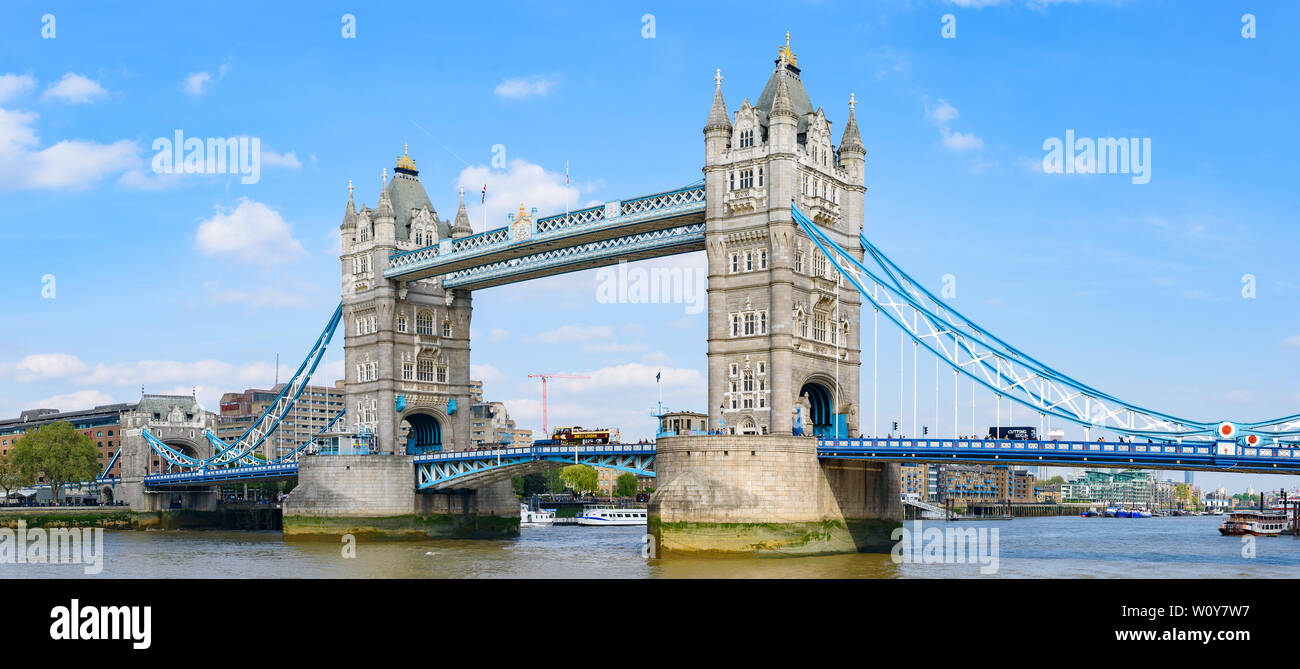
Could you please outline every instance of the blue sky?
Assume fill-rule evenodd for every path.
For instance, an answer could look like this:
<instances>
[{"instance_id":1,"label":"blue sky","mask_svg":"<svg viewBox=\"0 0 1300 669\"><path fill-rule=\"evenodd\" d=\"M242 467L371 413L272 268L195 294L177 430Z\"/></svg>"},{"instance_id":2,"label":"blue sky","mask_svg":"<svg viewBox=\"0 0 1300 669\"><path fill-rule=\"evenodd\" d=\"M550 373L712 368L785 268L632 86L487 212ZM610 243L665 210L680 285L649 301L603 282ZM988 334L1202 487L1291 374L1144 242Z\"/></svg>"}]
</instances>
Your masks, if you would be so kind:
<instances>
[{"instance_id":1,"label":"blue sky","mask_svg":"<svg viewBox=\"0 0 1300 669\"><path fill-rule=\"evenodd\" d=\"M38 405L71 409L195 387L209 409L221 392L271 384L277 352L284 368L296 365L338 299L337 229L352 179L358 201L376 202L381 176L407 143L440 216L455 214L457 185L465 184L475 229L484 225L476 191L489 182L488 222L496 228L522 199L544 212L671 188L698 180L714 70L721 67L728 106L757 98L788 29L812 101L841 129L851 91L868 154L866 232L873 241L931 289L948 273L956 277L956 307L1034 356L1126 400L1192 418L1256 420L1295 412L1300 405L1300 276L1296 273L1300 92L1300 7L1293 3L964 1L958 2L790 2L755 12L751 3L553 3L486 5L316 3L292 7L248 3L134 3L129 11L80 3L8 3L0 13L0 240L8 254L0 270L0 416ZM540 428L539 389L528 372L568 372L594 376L552 387L553 422L617 424L628 438L650 434L655 371L665 370L664 401L674 407L704 409L705 320L677 305L599 304L593 272L476 292L474 371L525 426ZM161 175L150 171L154 140L179 130L189 137L255 136L263 148L260 180L244 185L238 175ZM1151 138L1151 181L1137 186L1125 175L1043 174L1043 142L1069 130L1077 136ZM881 326L881 379L897 379L897 332ZM1204 485L1277 487L1265 477L1201 475ZM882 386L881 420L898 413L897 385ZM866 322L863 404L870 408L870 320ZM919 394L933 399L933 362L921 362ZM703 268L701 253L658 261L661 266ZM938 426L951 423L951 387L944 385ZM942 16L956 17L956 39L942 38ZM1254 14L1257 38L1242 38L1244 13ZM980 398L979 422L993 422L993 401ZM921 401L921 423L934 425L934 401ZM342 37L343 14L355 16L356 38ZM1241 296L1246 274L1255 277L1256 297ZM54 275L55 297L43 298L44 276ZM54 39L42 38L46 14L53 15ZM645 14L653 15L654 37L643 38ZM340 372L341 349L328 371Z\"/></svg>"}]
</instances>

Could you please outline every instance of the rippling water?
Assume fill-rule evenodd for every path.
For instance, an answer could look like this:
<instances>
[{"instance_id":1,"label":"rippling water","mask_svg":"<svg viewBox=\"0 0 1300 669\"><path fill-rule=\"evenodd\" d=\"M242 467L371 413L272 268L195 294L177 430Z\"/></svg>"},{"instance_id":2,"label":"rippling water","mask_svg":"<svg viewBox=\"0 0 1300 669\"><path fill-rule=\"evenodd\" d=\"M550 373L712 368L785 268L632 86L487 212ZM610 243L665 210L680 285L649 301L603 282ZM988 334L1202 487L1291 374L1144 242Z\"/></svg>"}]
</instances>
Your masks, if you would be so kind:
<instances>
[{"instance_id":1,"label":"rippling water","mask_svg":"<svg viewBox=\"0 0 1300 669\"><path fill-rule=\"evenodd\" d=\"M595 528L566 526L550 528L524 528L519 539L500 541L359 541L354 559L343 559L341 542L318 540L285 541L279 532L192 531L105 531L103 577L136 578L227 577L292 578L341 577L450 578L885 578L981 577L978 564L894 564L889 555L863 554L809 557L647 559L642 556L644 529L636 527ZM1060 517L950 523L926 521L925 528L998 529L998 577L1300 577L1300 540L1290 537L1258 538L1253 559L1242 557L1243 540L1217 534L1218 517L1123 519ZM0 564L0 578L85 577L80 565Z\"/></svg>"}]
</instances>

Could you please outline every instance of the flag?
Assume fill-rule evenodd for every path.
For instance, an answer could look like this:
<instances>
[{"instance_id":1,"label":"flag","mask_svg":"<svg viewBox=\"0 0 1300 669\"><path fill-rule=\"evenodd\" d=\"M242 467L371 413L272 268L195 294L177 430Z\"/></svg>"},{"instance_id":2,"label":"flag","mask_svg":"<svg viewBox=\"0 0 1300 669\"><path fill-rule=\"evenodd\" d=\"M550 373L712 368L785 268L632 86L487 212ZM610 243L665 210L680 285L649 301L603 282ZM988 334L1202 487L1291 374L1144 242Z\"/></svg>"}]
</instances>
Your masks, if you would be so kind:
<instances>
[{"instance_id":1,"label":"flag","mask_svg":"<svg viewBox=\"0 0 1300 669\"><path fill-rule=\"evenodd\" d=\"M486 198L487 187L485 183L482 189L482 197L481 204L485 204Z\"/></svg>"},{"instance_id":2,"label":"flag","mask_svg":"<svg viewBox=\"0 0 1300 669\"><path fill-rule=\"evenodd\" d=\"M565 172L566 178L566 185L567 187L570 183L569 172L569 165L567 160L566 162Z\"/></svg>"},{"instance_id":3,"label":"flag","mask_svg":"<svg viewBox=\"0 0 1300 669\"><path fill-rule=\"evenodd\" d=\"M656 381L659 382L660 382L661 378L661 370L660 372L656 374Z\"/></svg>"}]
</instances>

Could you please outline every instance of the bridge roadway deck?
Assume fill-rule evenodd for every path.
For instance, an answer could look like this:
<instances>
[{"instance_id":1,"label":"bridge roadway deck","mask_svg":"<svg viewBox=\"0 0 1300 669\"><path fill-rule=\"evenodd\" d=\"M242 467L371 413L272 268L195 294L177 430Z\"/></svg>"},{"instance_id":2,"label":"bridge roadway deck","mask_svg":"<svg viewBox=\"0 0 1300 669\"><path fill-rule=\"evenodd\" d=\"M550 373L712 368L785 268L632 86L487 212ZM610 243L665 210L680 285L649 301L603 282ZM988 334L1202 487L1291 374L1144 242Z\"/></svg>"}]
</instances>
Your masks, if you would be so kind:
<instances>
[{"instance_id":1,"label":"bridge roadway deck","mask_svg":"<svg viewBox=\"0 0 1300 669\"><path fill-rule=\"evenodd\" d=\"M894 462L996 464L1033 466L1106 467L1177 470L1300 474L1300 449L1280 447L1249 447L1233 442L1156 443L1028 440L823 438L819 440L819 457L825 459L852 459Z\"/></svg>"},{"instance_id":2,"label":"bridge roadway deck","mask_svg":"<svg viewBox=\"0 0 1300 669\"><path fill-rule=\"evenodd\" d=\"M1108 467L1175 470L1300 474L1300 449L1277 447L1248 447L1234 442L1150 443L1020 440L821 438L817 444L820 459L850 459L908 463L956 463L1033 466ZM469 451L449 451L412 457L417 471L416 489L431 491L471 488L557 466L576 463L616 469L653 477L654 444L613 444L601 446L534 445L530 447ZM272 465L204 470L147 476L144 484L149 487L173 487L296 477L297 462Z\"/></svg>"}]
</instances>

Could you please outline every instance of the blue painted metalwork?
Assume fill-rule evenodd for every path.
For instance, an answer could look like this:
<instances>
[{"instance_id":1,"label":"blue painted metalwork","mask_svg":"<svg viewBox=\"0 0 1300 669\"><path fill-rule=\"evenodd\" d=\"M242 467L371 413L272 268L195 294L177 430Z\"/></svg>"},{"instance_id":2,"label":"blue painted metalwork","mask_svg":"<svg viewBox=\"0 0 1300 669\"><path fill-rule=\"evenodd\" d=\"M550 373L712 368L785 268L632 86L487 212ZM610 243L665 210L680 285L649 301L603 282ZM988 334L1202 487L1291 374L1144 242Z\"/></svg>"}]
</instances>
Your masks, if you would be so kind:
<instances>
[{"instance_id":1,"label":"blue painted metalwork","mask_svg":"<svg viewBox=\"0 0 1300 669\"><path fill-rule=\"evenodd\" d=\"M1206 441L1214 439L1217 421L1192 421L1124 402L1055 370L1012 347L970 321L924 289L860 235L868 256L879 265L874 271L841 247L792 204L792 217L836 268L871 304L922 346L955 370L995 393L1042 415L1130 436L1160 439L1192 439ZM1291 434L1280 429L1264 435ZM1300 422L1295 423L1295 434L1300 434ZM968 359L960 360L963 351Z\"/></svg>"},{"instance_id":2,"label":"blue painted metalwork","mask_svg":"<svg viewBox=\"0 0 1300 669\"><path fill-rule=\"evenodd\" d=\"M204 459L190 457L171 448L155 437L145 427L142 432L150 446L171 465L186 468L208 468L238 464L250 466L261 464L259 459L250 455L278 426L296 402L322 359L329 343L342 317L342 303L340 302L312 349L275 399L234 444L227 444L208 431L205 436L216 450L212 457Z\"/></svg>"},{"instance_id":3,"label":"blue painted metalwork","mask_svg":"<svg viewBox=\"0 0 1300 669\"><path fill-rule=\"evenodd\" d=\"M122 452L121 445L117 450L106 465L99 478L101 480L107 478L109 473L112 468L118 461Z\"/></svg>"},{"instance_id":4,"label":"blue painted metalwork","mask_svg":"<svg viewBox=\"0 0 1300 669\"><path fill-rule=\"evenodd\" d=\"M818 456L823 459L855 459L900 462L942 463L947 462L1043 466L1124 467L1128 468L1300 474L1300 448L1250 447L1231 441L1184 443L1144 443L1128 442L950 439L845 438L818 440Z\"/></svg>"},{"instance_id":5,"label":"blue painted metalwork","mask_svg":"<svg viewBox=\"0 0 1300 669\"><path fill-rule=\"evenodd\" d=\"M642 476L654 476L654 462L655 446L643 444L612 444L599 446L535 445L531 447L497 449L486 451L461 451L414 457L417 473L416 489L424 491L461 488L472 478L479 483L483 483L510 478L526 468L533 468L544 462L586 465L616 469Z\"/></svg>"},{"instance_id":6,"label":"blue painted metalwork","mask_svg":"<svg viewBox=\"0 0 1300 669\"><path fill-rule=\"evenodd\" d=\"M513 239L509 227L498 228L456 240L443 240L439 245L393 254L383 276L390 279L425 278L517 259L566 246L585 246L594 241L603 241L646 231L647 224L662 222L658 230L681 227L683 216L702 221L705 204L704 185L699 184L621 201L612 201L596 206L535 220L529 234Z\"/></svg>"},{"instance_id":7,"label":"blue painted metalwork","mask_svg":"<svg viewBox=\"0 0 1300 669\"><path fill-rule=\"evenodd\" d=\"M183 472L151 475L144 477L144 486L149 487L188 486L206 485L235 481L283 479L298 476L298 462L282 462L282 463L240 467L231 467L211 469L201 468Z\"/></svg>"},{"instance_id":8,"label":"blue painted metalwork","mask_svg":"<svg viewBox=\"0 0 1300 669\"><path fill-rule=\"evenodd\" d=\"M576 245L485 264L447 273L442 280L443 287L466 288L485 287L530 278L529 275L540 273L553 274L590 268L602 264L609 264L636 254L659 256L703 250L705 223L691 224Z\"/></svg>"}]
</instances>

